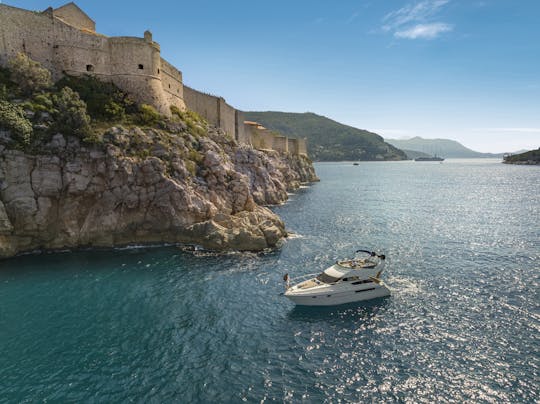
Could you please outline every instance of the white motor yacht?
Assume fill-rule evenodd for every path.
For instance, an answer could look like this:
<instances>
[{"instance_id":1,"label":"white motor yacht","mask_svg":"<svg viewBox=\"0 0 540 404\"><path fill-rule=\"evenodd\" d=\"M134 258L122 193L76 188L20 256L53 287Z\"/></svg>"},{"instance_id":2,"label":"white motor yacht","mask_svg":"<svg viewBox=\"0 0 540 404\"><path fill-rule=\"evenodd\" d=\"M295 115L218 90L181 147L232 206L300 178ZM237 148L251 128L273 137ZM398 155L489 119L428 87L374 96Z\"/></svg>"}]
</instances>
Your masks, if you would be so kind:
<instances>
[{"instance_id":1,"label":"white motor yacht","mask_svg":"<svg viewBox=\"0 0 540 404\"><path fill-rule=\"evenodd\" d=\"M310 274L299 278L289 279L288 273L284 277L286 288L284 295L298 305L315 306L326 306L343 304L372 299L390 295L390 291L385 284L379 277L384 269L385 261L385 255L365 250L357 250L354 258L339 261L319 274ZM292 286L290 282L299 282ZM359 257L360 252L365 256Z\"/></svg>"}]
</instances>

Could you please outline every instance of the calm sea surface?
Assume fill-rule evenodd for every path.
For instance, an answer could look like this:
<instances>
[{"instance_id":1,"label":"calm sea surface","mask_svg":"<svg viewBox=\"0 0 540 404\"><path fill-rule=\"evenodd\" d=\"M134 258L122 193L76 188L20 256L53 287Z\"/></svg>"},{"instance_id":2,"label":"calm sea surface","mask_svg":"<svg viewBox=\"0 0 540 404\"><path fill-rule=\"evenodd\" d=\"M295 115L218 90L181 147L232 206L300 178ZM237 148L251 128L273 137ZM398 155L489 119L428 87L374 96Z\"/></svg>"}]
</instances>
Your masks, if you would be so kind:
<instances>
[{"instance_id":1,"label":"calm sea surface","mask_svg":"<svg viewBox=\"0 0 540 404\"><path fill-rule=\"evenodd\" d=\"M28 256L0 262L0 402L126 402L262 402L414 401L539 402L540 390L540 167L506 166L495 160L447 160L443 164L404 162L382 163L328 163L315 165L322 182L298 191L287 204L274 209L297 235L286 242L280 250L266 254L196 255L172 247L104 252L84 252ZM387 254L387 270L383 275L393 295L368 303L322 309L300 309L280 295L285 271L294 276L319 271L364 246Z\"/></svg>"}]
</instances>

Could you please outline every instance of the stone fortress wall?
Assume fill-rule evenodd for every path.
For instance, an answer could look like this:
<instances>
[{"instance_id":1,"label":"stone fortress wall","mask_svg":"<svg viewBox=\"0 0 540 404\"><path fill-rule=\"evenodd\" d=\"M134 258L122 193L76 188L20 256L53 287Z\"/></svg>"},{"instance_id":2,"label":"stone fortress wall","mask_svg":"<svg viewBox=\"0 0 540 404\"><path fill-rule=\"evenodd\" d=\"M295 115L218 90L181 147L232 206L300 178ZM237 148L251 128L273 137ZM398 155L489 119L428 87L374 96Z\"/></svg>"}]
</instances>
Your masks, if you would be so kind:
<instances>
[{"instance_id":1,"label":"stone fortress wall","mask_svg":"<svg viewBox=\"0 0 540 404\"><path fill-rule=\"evenodd\" d=\"M297 154L307 154L305 139L291 139L272 132L258 124L244 122L242 113L226 103L224 98L203 93L183 85L182 73L161 57L159 44L153 41L151 32L146 31L143 38L135 37L109 37L96 33L94 21L72 2L56 9L49 8L41 13L0 4L0 65L4 65L19 52L25 53L51 71L55 81L65 74L76 75L89 74L113 83L128 93L138 102L153 105L161 114L170 115L170 107L175 106L182 110L189 109L198 113L210 123L221 128L240 143L247 144L259 149L268 149Z\"/></svg>"}]
</instances>

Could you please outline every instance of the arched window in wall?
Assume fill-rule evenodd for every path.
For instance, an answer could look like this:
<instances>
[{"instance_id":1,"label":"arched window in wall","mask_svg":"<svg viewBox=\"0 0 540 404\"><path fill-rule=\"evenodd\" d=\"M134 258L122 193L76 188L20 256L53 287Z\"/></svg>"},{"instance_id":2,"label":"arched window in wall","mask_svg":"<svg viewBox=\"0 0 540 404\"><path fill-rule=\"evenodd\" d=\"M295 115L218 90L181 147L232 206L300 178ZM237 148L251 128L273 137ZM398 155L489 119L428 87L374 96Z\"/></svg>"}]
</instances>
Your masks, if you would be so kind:
<instances>
[{"instance_id":1,"label":"arched window in wall","mask_svg":"<svg viewBox=\"0 0 540 404\"><path fill-rule=\"evenodd\" d=\"M143 64L139 64L138 67L138 69L143 70L144 68Z\"/></svg>"}]
</instances>

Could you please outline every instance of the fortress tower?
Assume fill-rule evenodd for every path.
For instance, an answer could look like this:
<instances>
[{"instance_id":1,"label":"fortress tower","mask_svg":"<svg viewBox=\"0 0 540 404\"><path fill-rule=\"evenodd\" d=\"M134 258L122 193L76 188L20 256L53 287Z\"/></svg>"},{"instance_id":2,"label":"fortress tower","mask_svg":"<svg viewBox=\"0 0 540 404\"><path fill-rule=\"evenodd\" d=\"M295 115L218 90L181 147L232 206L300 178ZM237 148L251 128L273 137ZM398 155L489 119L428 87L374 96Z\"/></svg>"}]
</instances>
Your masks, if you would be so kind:
<instances>
[{"instance_id":1,"label":"fortress tower","mask_svg":"<svg viewBox=\"0 0 540 404\"><path fill-rule=\"evenodd\" d=\"M143 38L133 37L107 37L95 32L95 22L74 3L69 3L56 9L49 8L39 13L0 4L0 64L4 65L19 52L25 53L51 71L54 79L59 79L63 74L78 75L88 74L96 76L103 80L112 82L131 95L137 102L150 104L163 114L170 115L170 106L174 105L184 110L182 73L160 57L160 45L153 41L150 31L145 32Z\"/></svg>"},{"instance_id":2,"label":"fortress tower","mask_svg":"<svg viewBox=\"0 0 540 404\"><path fill-rule=\"evenodd\" d=\"M0 4L0 65L6 66L9 60L22 52L51 71L54 81L65 75L92 75L104 81L110 81L132 96L135 101L151 105L164 115L171 115L170 107L175 106L182 110L188 108L198 113L211 124L222 129L227 135L235 138L239 143L248 144L260 150L270 150L301 155L307 153L305 139L289 139L273 132L254 122L244 123L243 114L227 103L224 98L201 92L183 85L182 73L161 57L159 44L153 41L151 32L146 31L143 37L109 37L95 32L95 22L73 2L55 9L49 8L42 12L35 12Z\"/></svg>"}]
</instances>

